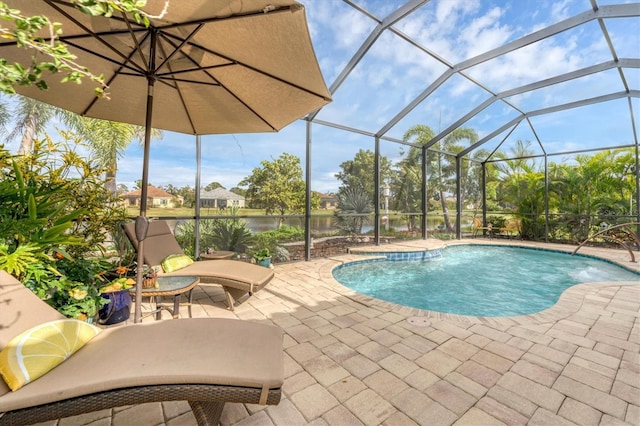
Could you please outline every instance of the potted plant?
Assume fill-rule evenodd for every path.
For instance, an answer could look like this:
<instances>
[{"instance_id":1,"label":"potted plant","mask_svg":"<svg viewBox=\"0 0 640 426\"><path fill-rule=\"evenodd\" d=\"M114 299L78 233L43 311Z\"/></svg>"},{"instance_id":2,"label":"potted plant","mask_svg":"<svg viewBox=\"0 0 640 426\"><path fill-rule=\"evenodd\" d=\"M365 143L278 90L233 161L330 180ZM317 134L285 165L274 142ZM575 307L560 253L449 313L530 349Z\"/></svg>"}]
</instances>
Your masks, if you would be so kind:
<instances>
[{"instance_id":1,"label":"potted plant","mask_svg":"<svg viewBox=\"0 0 640 426\"><path fill-rule=\"evenodd\" d=\"M130 317L130 308L132 300L128 290L135 284L135 280L131 277L127 276L131 268L124 266L118 266L115 270L116 277L100 289L100 295L108 301L105 305L101 307L98 313L98 323L105 325L110 325L122 322L126 320Z\"/></svg>"},{"instance_id":2,"label":"potted plant","mask_svg":"<svg viewBox=\"0 0 640 426\"><path fill-rule=\"evenodd\" d=\"M148 265L143 265L143 288L159 288L159 285L157 281L158 276L158 272L156 267L152 267Z\"/></svg>"},{"instance_id":3,"label":"potted plant","mask_svg":"<svg viewBox=\"0 0 640 426\"><path fill-rule=\"evenodd\" d=\"M266 267L270 267L271 261L271 253L269 249L267 248L263 248L253 252L252 256L254 260L255 260L257 264Z\"/></svg>"}]
</instances>

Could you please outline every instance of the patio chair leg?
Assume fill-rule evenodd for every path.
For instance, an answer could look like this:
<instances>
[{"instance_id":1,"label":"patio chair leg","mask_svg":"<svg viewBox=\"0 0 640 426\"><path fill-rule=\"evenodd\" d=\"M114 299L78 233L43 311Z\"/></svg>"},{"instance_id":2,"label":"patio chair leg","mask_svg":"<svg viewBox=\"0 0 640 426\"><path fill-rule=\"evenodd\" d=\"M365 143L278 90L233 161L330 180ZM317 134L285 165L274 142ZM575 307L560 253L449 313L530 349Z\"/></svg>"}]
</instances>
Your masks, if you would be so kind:
<instances>
[{"instance_id":1,"label":"patio chair leg","mask_svg":"<svg viewBox=\"0 0 640 426\"><path fill-rule=\"evenodd\" d=\"M201 426L218 426L225 402L223 401L189 401L192 410L197 422Z\"/></svg>"},{"instance_id":2,"label":"patio chair leg","mask_svg":"<svg viewBox=\"0 0 640 426\"><path fill-rule=\"evenodd\" d=\"M237 301L242 297L248 294L246 290L244 290L228 287L223 287L226 296L228 307L232 311L234 311L234 306Z\"/></svg>"}]
</instances>

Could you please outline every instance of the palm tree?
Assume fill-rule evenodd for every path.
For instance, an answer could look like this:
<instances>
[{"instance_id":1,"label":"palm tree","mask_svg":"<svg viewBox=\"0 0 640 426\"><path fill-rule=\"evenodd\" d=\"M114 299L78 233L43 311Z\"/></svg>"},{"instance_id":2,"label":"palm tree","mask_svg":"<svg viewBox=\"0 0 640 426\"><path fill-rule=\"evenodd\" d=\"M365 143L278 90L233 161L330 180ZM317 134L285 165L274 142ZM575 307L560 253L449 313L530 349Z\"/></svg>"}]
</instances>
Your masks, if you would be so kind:
<instances>
[{"instance_id":1,"label":"palm tree","mask_svg":"<svg viewBox=\"0 0 640 426\"><path fill-rule=\"evenodd\" d=\"M130 143L134 140L138 140L141 144L144 140L144 127L92 118L82 118L76 115L78 119L74 126L86 140L92 152L101 166L107 170L106 175L106 188L114 195L117 191L116 175L117 169L117 163ZM157 129L152 129L151 137L158 139L162 137L162 132Z\"/></svg>"},{"instance_id":2,"label":"palm tree","mask_svg":"<svg viewBox=\"0 0 640 426\"><path fill-rule=\"evenodd\" d=\"M17 99L17 103L13 109L12 114L14 117L14 126L6 139L11 140L21 135L21 142L18 151L18 155L26 155L32 152L34 140L38 134L44 132L46 125L62 110L44 103L22 96L14 96L13 99ZM60 118L65 118L61 114Z\"/></svg>"},{"instance_id":3,"label":"palm tree","mask_svg":"<svg viewBox=\"0 0 640 426\"><path fill-rule=\"evenodd\" d=\"M422 180L421 161L413 156L411 150L408 156L397 163L396 168L391 176L391 186L393 189L393 208L402 212L416 212L422 210L422 195L420 190L422 186ZM416 224L416 216L410 215L407 218L407 228L410 232L415 230Z\"/></svg>"},{"instance_id":4,"label":"palm tree","mask_svg":"<svg viewBox=\"0 0 640 426\"><path fill-rule=\"evenodd\" d=\"M507 195L502 199L512 206L518 206L519 194L511 192L514 188L519 188L517 183L523 175L531 175L537 171L533 160L526 158L534 154L530 147L532 142L528 141L517 140L515 148L514 146L508 151L496 151L495 156L502 161L493 163L497 172L498 178L500 182L499 189ZM511 188L506 191L503 189L507 187Z\"/></svg>"},{"instance_id":5,"label":"palm tree","mask_svg":"<svg viewBox=\"0 0 640 426\"><path fill-rule=\"evenodd\" d=\"M450 219L446 202L446 193L450 193L455 191L455 181L456 169L455 162L450 160L450 158L464 149L460 142L467 141L472 144L478 140L478 136L474 129L467 128L458 128L453 131L442 140L433 145L433 150L427 152L427 160L429 165L428 170L434 172L429 172L429 186L435 186L442 209L446 229L450 231L454 229ZM426 125L415 125L408 129L402 138L406 142L411 142L419 146L423 146L432 140L435 135L432 129ZM416 152L408 156L411 158L418 159L420 153ZM444 152L451 153L451 156L445 156ZM410 150L419 150L415 147Z\"/></svg>"},{"instance_id":6,"label":"palm tree","mask_svg":"<svg viewBox=\"0 0 640 426\"><path fill-rule=\"evenodd\" d=\"M550 189L559 212L577 218L583 226L582 233L577 239L586 238L589 227L593 220L615 221L618 216L623 216L628 213L629 202L635 189L634 158L631 150L605 150L592 155L576 155L576 165L552 164L550 174L552 178Z\"/></svg>"},{"instance_id":7,"label":"palm tree","mask_svg":"<svg viewBox=\"0 0 640 426\"><path fill-rule=\"evenodd\" d=\"M117 168L117 162L128 145L134 140L143 141L144 128L140 126L82 117L74 113L26 97L15 95L17 102L13 109L14 125L8 136L9 140L21 135L22 139L18 151L18 155L25 155L32 151L34 139L44 132L47 125L54 119L59 119L69 128L76 132L85 140L99 164L107 170L106 188L115 194L117 185L115 179ZM2 112L8 110L6 105L2 104L0 110L0 124L6 123ZM153 128L152 138L161 138L162 132Z\"/></svg>"}]
</instances>

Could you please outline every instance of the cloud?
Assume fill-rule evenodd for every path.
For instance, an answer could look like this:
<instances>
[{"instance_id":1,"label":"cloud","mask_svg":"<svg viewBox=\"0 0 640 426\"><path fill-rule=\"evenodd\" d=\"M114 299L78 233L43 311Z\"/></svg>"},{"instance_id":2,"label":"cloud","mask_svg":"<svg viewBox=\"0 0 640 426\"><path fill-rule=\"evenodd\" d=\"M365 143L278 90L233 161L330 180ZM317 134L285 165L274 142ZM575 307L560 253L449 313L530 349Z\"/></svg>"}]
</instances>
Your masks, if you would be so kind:
<instances>
[{"instance_id":1,"label":"cloud","mask_svg":"<svg viewBox=\"0 0 640 426\"><path fill-rule=\"evenodd\" d=\"M466 57L474 57L484 52L503 45L509 38L512 32L510 26L500 22L503 13L500 8L494 7L485 14L471 21L469 25L462 29L460 40L466 47Z\"/></svg>"},{"instance_id":2,"label":"cloud","mask_svg":"<svg viewBox=\"0 0 640 426\"><path fill-rule=\"evenodd\" d=\"M561 45L552 39L546 39L521 48L471 68L467 71L469 75L478 80L483 82L498 92L555 76L581 68L584 64L584 58L575 51L577 43L577 37L570 37Z\"/></svg>"},{"instance_id":3,"label":"cloud","mask_svg":"<svg viewBox=\"0 0 640 426\"><path fill-rule=\"evenodd\" d=\"M570 18L571 14L569 9L573 2L572 0L563 0L561 1L555 1L551 4L551 8L550 17L552 21L557 22Z\"/></svg>"}]
</instances>

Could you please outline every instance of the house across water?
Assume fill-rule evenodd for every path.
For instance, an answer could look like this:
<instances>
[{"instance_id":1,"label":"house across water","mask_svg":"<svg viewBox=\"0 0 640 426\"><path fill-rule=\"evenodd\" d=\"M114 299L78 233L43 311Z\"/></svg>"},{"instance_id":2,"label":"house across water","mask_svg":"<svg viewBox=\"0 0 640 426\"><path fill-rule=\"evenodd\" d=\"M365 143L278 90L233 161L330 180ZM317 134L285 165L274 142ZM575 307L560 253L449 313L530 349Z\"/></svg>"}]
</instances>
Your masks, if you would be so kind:
<instances>
[{"instance_id":1,"label":"house across water","mask_svg":"<svg viewBox=\"0 0 640 426\"><path fill-rule=\"evenodd\" d=\"M223 209L229 207L245 208L245 197L222 188L217 188L210 191L202 191L200 195L200 207L219 208Z\"/></svg>"}]
</instances>

